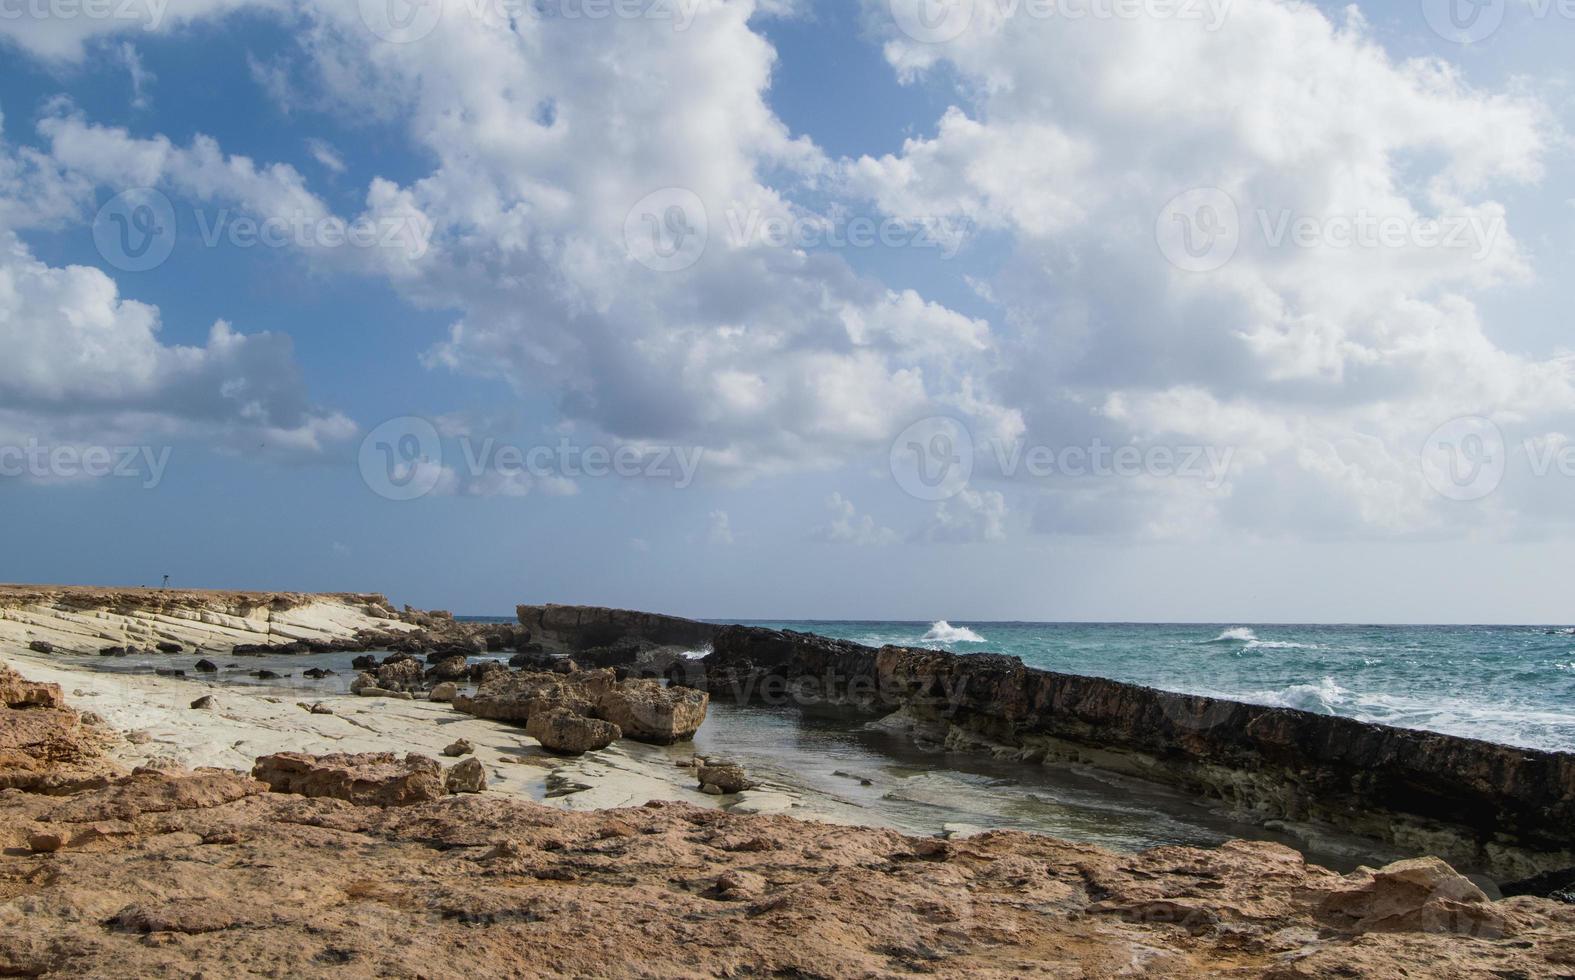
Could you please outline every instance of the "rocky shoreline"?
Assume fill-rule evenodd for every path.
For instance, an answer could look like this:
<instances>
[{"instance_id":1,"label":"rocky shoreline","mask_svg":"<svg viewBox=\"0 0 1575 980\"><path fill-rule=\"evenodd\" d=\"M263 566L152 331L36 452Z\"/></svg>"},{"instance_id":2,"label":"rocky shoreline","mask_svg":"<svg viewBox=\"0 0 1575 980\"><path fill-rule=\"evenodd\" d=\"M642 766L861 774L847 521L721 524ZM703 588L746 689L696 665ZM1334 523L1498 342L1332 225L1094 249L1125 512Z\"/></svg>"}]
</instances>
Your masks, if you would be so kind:
<instances>
[{"instance_id":1,"label":"rocky shoreline","mask_svg":"<svg viewBox=\"0 0 1575 980\"><path fill-rule=\"evenodd\" d=\"M1529 896L1495 901L1436 858L1341 875L1307 864L1296 851L1272 844L1235 842L1210 850L1168 847L1125 856L1032 833L993 832L954 841L655 801L634 808L572 813L491 793L470 758L447 767L428 757L393 753L269 755L245 771L164 765L125 772L105 755L118 734L69 706L58 685L33 683L0 668L0 976L282 975L563 975L1006 976L1465 977L1557 977L1575 969L1575 907Z\"/></svg>"},{"instance_id":2,"label":"rocky shoreline","mask_svg":"<svg viewBox=\"0 0 1575 980\"><path fill-rule=\"evenodd\" d=\"M0 845L0 975L184 973L267 964L274 971L442 972L454 968L368 934L365 916L475 953L475 971L669 975L765 971L828 976L919 973L1304 976L1556 976L1575 973L1575 909L1536 898L1569 888L1569 757L1032 670L1013 658L854 644L821 637L602 608L521 606L517 624L470 624L363 595L193 593L0 587L0 653L64 680L108 715L76 713L58 684L31 684L0 664ZM1004 830L946 840L766 815L823 816L780 787L757 788L742 767L685 749L715 702L797 706L900 732L922 745L986 753L1020 766L1068 760L1204 795L1260 822L1360 832L1418 857L1342 877L1270 842L1120 853ZM63 655L92 656L115 629L150 653L179 643L181 655L365 651L350 693L311 702L218 689L191 702L184 678L83 672ZM253 879L256 862L289 869L289 900ZM1455 869L1490 871L1515 899L1495 901ZM655 942L637 967L620 946ZM200 887L180 872L193 859L205 866Z\"/></svg>"}]
</instances>

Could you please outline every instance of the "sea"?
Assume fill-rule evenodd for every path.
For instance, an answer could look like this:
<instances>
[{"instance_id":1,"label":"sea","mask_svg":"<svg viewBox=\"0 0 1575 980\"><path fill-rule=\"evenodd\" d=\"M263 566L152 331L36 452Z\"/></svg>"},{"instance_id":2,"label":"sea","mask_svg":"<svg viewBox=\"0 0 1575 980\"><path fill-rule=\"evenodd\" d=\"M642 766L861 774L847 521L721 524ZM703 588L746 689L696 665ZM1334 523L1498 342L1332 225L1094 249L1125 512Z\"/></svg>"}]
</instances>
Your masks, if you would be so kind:
<instances>
[{"instance_id":1,"label":"sea","mask_svg":"<svg viewBox=\"0 0 1575 980\"><path fill-rule=\"evenodd\" d=\"M990 652L1017 656L1030 667L1112 679L1170 691L1214 696L1539 749L1575 752L1575 628L1548 626L1423 626L1058 623L998 622L782 621L749 624L804 631L874 645L894 644L942 649L958 653Z\"/></svg>"}]
</instances>

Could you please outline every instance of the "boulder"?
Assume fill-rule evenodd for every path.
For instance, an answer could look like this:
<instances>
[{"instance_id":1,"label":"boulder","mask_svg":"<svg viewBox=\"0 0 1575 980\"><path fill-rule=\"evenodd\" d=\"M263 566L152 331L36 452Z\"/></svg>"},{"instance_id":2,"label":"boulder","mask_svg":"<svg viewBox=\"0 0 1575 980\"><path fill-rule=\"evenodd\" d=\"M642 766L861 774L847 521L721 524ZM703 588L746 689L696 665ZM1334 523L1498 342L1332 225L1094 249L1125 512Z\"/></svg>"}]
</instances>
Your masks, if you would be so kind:
<instances>
[{"instance_id":1,"label":"boulder","mask_svg":"<svg viewBox=\"0 0 1575 980\"><path fill-rule=\"evenodd\" d=\"M29 643L28 647L31 651L43 654L53 654L55 649L54 646L46 641L38 640L34 640Z\"/></svg>"},{"instance_id":2,"label":"boulder","mask_svg":"<svg viewBox=\"0 0 1575 980\"><path fill-rule=\"evenodd\" d=\"M171 641L161 641L156 644L156 648L158 652L168 654L177 654L182 652L184 648L181 644Z\"/></svg>"},{"instance_id":3,"label":"boulder","mask_svg":"<svg viewBox=\"0 0 1575 980\"><path fill-rule=\"evenodd\" d=\"M60 708L65 707L62 690L58 684L29 682L11 668L0 665L0 705L9 708Z\"/></svg>"},{"instance_id":4,"label":"boulder","mask_svg":"<svg viewBox=\"0 0 1575 980\"><path fill-rule=\"evenodd\" d=\"M316 667L312 667L303 671L303 676L312 679L321 679L325 677L334 675L335 671L328 669Z\"/></svg>"},{"instance_id":5,"label":"boulder","mask_svg":"<svg viewBox=\"0 0 1575 980\"><path fill-rule=\"evenodd\" d=\"M127 655L127 649L123 646L108 646L100 649L98 652L100 656L123 657Z\"/></svg>"},{"instance_id":6,"label":"boulder","mask_svg":"<svg viewBox=\"0 0 1575 980\"><path fill-rule=\"evenodd\" d=\"M617 725L626 737L639 741L663 745L691 739L705 719L709 698L704 692L682 687L665 687L654 680L626 680L599 696L596 702L595 716Z\"/></svg>"},{"instance_id":7,"label":"boulder","mask_svg":"<svg viewBox=\"0 0 1575 980\"><path fill-rule=\"evenodd\" d=\"M455 681L467 678L469 674L469 666L465 656L449 656L436 663L426 671L425 676L429 679L441 681Z\"/></svg>"},{"instance_id":8,"label":"boulder","mask_svg":"<svg viewBox=\"0 0 1575 980\"><path fill-rule=\"evenodd\" d=\"M436 702L452 702L458 694L458 686L451 682L443 682L434 686L429 695L429 700Z\"/></svg>"},{"instance_id":9,"label":"boulder","mask_svg":"<svg viewBox=\"0 0 1575 980\"><path fill-rule=\"evenodd\" d=\"M420 661L413 658L406 658L390 662L386 661L378 670L376 677L379 687L394 690L416 690L424 684L423 672Z\"/></svg>"},{"instance_id":10,"label":"boulder","mask_svg":"<svg viewBox=\"0 0 1575 980\"><path fill-rule=\"evenodd\" d=\"M449 793L481 793L486 787L486 775L482 763L474 757L464 760L450 768L445 775L445 787Z\"/></svg>"},{"instance_id":11,"label":"boulder","mask_svg":"<svg viewBox=\"0 0 1575 980\"><path fill-rule=\"evenodd\" d=\"M210 710L214 708L216 703L213 695L205 695L191 702L190 709L206 710Z\"/></svg>"},{"instance_id":12,"label":"boulder","mask_svg":"<svg viewBox=\"0 0 1575 980\"><path fill-rule=\"evenodd\" d=\"M413 753L401 757L387 752L314 756L300 753L280 753L258 758L251 775L268 785L274 792L340 799L359 806L402 806L438 799L448 793L440 765L433 759Z\"/></svg>"},{"instance_id":13,"label":"boulder","mask_svg":"<svg viewBox=\"0 0 1575 980\"><path fill-rule=\"evenodd\" d=\"M1511 935L1514 930L1510 919L1499 911L1477 885L1434 856L1395 862L1376 871L1364 868L1337 880L1328 890L1314 889L1310 893L1316 900L1315 913L1329 927L1348 933L1389 932L1409 932L1442 933L1496 939Z\"/></svg>"},{"instance_id":14,"label":"boulder","mask_svg":"<svg viewBox=\"0 0 1575 980\"><path fill-rule=\"evenodd\" d=\"M754 787L755 783L749 779L743 767L735 763L727 762L709 762L698 767L696 775L703 791L709 786L714 786L722 793L728 794L741 792Z\"/></svg>"},{"instance_id":15,"label":"boulder","mask_svg":"<svg viewBox=\"0 0 1575 980\"><path fill-rule=\"evenodd\" d=\"M474 749L473 745L467 740L462 738L447 746L442 750L442 754L446 757L459 757L473 753Z\"/></svg>"},{"instance_id":16,"label":"boulder","mask_svg":"<svg viewBox=\"0 0 1575 980\"><path fill-rule=\"evenodd\" d=\"M557 675L542 673L492 674L481 684L474 695L459 695L454 698L453 705L456 709L480 718L528 724L533 706L561 706L578 715L591 715L595 699L586 690L584 684Z\"/></svg>"},{"instance_id":17,"label":"boulder","mask_svg":"<svg viewBox=\"0 0 1575 980\"><path fill-rule=\"evenodd\" d=\"M508 668L498 661L483 661L471 666L468 672L468 676L471 681L479 683L485 680L494 674L508 675Z\"/></svg>"},{"instance_id":18,"label":"boulder","mask_svg":"<svg viewBox=\"0 0 1575 980\"><path fill-rule=\"evenodd\" d=\"M360 694L363 690L376 688L380 687L377 677L370 673L363 671L349 684L349 690L354 694Z\"/></svg>"},{"instance_id":19,"label":"boulder","mask_svg":"<svg viewBox=\"0 0 1575 980\"><path fill-rule=\"evenodd\" d=\"M362 655L355 657L352 661L352 668L359 671L375 671L379 665L376 657L371 655Z\"/></svg>"},{"instance_id":20,"label":"boulder","mask_svg":"<svg viewBox=\"0 0 1575 980\"><path fill-rule=\"evenodd\" d=\"M205 673L213 673L218 671L218 666L210 660L204 659L200 659L194 666L195 671Z\"/></svg>"},{"instance_id":21,"label":"boulder","mask_svg":"<svg viewBox=\"0 0 1575 980\"><path fill-rule=\"evenodd\" d=\"M604 748L622 736L619 728L612 723L583 716L563 707L545 707L530 714L526 734L535 739L547 750L562 754L577 755Z\"/></svg>"}]
</instances>

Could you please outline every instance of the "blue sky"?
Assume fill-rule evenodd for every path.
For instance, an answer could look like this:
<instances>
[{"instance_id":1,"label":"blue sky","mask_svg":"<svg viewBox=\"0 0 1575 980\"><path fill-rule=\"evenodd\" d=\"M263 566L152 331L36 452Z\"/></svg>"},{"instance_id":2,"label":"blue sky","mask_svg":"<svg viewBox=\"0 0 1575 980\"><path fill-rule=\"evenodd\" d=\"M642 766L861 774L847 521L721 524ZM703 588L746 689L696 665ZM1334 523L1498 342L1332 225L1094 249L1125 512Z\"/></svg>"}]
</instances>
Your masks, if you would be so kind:
<instances>
[{"instance_id":1,"label":"blue sky","mask_svg":"<svg viewBox=\"0 0 1575 980\"><path fill-rule=\"evenodd\" d=\"M1038 16L995 0L943 0L968 16L955 37L914 37L915 1L684 0L682 30L661 15L587 21L556 2L510 23L501 4L451 0L421 38L378 36L378 4L172 0L128 19L87 20L41 2L0 23L0 263L0 492L13 519L0 580L379 591L417 605L493 614L525 601L597 602L713 617L1279 621L1567 621L1562 582L1575 469L1557 462L1575 423L1575 364L1567 357L1575 200L1570 153L1572 21L1511 0L1496 31L1462 46L1428 28L1435 3L1338 6L1235 0L1214 28L1183 16ZM176 216L169 257L143 271L103 247L150 189ZM542 468L468 464L481 450L553 451L626 453L627 475L584 475L555 456ZM1206 229L1225 207L1234 233L1189 256L1179 229ZM132 459L122 474L84 474L72 463L94 448ZM1089 461L1124 446L1138 462L1117 473ZM354 221L377 239L359 248L330 237ZM1340 236L1366 223L1395 234L1349 246ZM280 231L276 245L244 244L257 226ZM1464 248L1428 240L1437 227L1461 232ZM670 470L675 455L699 460L691 479ZM849 245L861 225L885 243ZM142 448L168 463L152 480ZM1274 239L1277 220L1306 234Z\"/></svg>"}]
</instances>

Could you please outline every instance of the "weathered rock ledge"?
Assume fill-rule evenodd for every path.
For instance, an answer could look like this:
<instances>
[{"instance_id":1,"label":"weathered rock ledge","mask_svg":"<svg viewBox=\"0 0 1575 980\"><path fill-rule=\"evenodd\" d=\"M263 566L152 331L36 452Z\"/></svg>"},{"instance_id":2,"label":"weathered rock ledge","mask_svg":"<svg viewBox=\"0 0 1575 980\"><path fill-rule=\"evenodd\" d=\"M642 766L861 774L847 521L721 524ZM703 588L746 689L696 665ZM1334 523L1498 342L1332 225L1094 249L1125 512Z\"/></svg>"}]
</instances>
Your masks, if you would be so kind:
<instances>
[{"instance_id":1,"label":"weathered rock ledge","mask_svg":"<svg viewBox=\"0 0 1575 980\"><path fill-rule=\"evenodd\" d=\"M956 841L656 802L632 809L572 813L475 791L473 758L451 768L440 790L432 762L388 756L278 756L257 760L258 780L226 769L114 771L89 739L75 743L70 780L0 791L0 975L49 977L230 976L952 976L1375 977L1557 977L1575 972L1575 907L1527 896L1495 901L1440 860L1420 859L1341 876L1274 844L1233 842L1209 851L1168 846L1126 856L1028 833L994 832ZM55 691L0 670L0 781L24 757L35 775L56 776L52 750L28 742L14 716L75 716Z\"/></svg>"},{"instance_id":2,"label":"weathered rock ledge","mask_svg":"<svg viewBox=\"0 0 1575 980\"><path fill-rule=\"evenodd\" d=\"M1015 657L895 647L873 648L801 633L734 626L716 631L709 657L674 665L671 681L705 690L716 700L813 706L838 705L880 717L880 725L950 749L981 749L1027 762L1073 761L1158 782L1222 801L1240 816L1270 825L1322 825L1380 840L1408 853L1439 855L1462 867L1508 880L1575 865L1575 754L1545 752L1304 712L1159 691L1130 684L1027 668Z\"/></svg>"}]
</instances>

